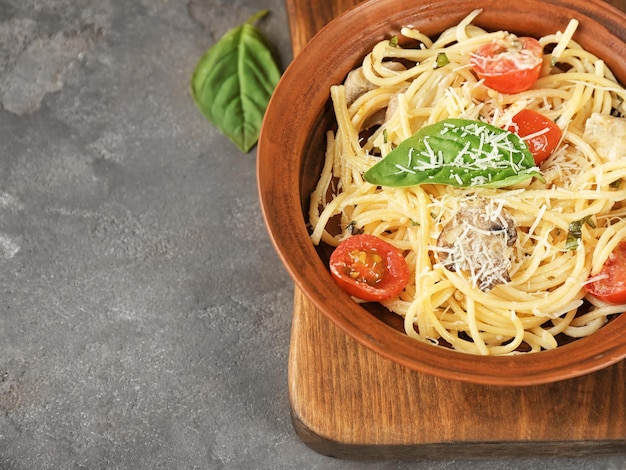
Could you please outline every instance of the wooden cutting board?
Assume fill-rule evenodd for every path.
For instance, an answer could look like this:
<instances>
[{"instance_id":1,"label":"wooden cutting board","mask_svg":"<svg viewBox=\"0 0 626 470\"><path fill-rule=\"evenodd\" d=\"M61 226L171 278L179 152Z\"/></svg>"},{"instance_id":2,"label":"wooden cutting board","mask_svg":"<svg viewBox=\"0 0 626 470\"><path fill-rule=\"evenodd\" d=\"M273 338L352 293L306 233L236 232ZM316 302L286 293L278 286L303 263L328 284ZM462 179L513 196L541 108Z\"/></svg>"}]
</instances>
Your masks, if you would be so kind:
<instances>
[{"instance_id":1,"label":"wooden cutting board","mask_svg":"<svg viewBox=\"0 0 626 470\"><path fill-rule=\"evenodd\" d=\"M363 347L336 327L311 304L297 287L295 293L288 382L293 425L298 436L309 446L322 454L348 459L415 458L436 459L531 456L576 456L606 454L626 454L626 361L592 374L554 384L526 387L500 387L476 385L442 379L408 370ZM289 17L294 54L298 53L315 32L341 12L355 5L360 0L285 0ZM626 0L611 0L612 4L626 10Z\"/></svg>"}]
</instances>

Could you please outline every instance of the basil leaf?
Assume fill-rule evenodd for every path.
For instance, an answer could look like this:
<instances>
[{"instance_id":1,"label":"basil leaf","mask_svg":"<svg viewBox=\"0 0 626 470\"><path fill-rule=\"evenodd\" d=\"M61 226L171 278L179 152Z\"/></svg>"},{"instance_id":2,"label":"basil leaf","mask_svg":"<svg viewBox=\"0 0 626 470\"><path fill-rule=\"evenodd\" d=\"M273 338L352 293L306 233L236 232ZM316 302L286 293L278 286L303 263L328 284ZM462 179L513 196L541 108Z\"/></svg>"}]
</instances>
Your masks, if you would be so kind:
<instances>
[{"instance_id":1,"label":"basil leaf","mask_svg":"<svg viewBox=\"0 0 626 470\"><path fill-rule=\"evenodd\" d=\"M257 143L264 114L281 74L276 57L266 38L252 23L269 12L263 9L244 24L229 31L203 55L196 66L191 79L192 97L203 115L226 135L245 154Z\"/></svg>"},{"instance_id":2,"label":"basil leaf","mask_svg":"<svg viewBox=\"0 0 626 470\"><path fill-rule=\"evenodd\" d=\"M398 187L435 183L464 187L476 186L498 188L513 185L532 177L542 177L526 144L515 134L483 122L464 119L447 119L432 125L426 126L400 144L364 174L365 180L375 185Z\"/></svg>"}]
</instances>

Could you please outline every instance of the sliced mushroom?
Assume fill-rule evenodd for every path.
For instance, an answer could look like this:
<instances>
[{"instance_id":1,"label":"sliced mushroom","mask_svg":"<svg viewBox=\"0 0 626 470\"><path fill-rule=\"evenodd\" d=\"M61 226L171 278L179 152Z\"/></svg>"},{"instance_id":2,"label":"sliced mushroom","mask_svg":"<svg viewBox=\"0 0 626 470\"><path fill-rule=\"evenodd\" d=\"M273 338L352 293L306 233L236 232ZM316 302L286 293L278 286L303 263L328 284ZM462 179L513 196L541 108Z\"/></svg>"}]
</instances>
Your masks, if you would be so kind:
<instances>
[{"instance_id":1,"label":"sliced mushroom","mask_svg":"<svg viewBox=\"0 0 626 470\"><path fill-rule=\"evenodd\" d=\"M359 67L349 72L344 82L347 105L349 106L358 98L367 92L376 88L378 86L371 82L366 78L362 67ZM401 62L392 61L382 63L384 67L392 71L402 71L407 69Z\"/></svg>"},{"instance_id":2,"label":"sliced mushroom","mask_svg":"<svg viewBox=\"0 0 626 470\"><path fill-rule=\"evenodd\" d=\"M398 108L398 104L399 100L398 95L405 92L407 88L403 88L397 92L392 95L390 99L386 108L382 108L367 118L362 125L362 129L366 130L376 126L382 125L390 119L393 114Z\"/></svg>"},{"instance_id":3,"label":"sliced mushroom","mask_svg":"<svg viewBox=\"0 0 626 470\"><path fill-rule=\"evenodd\" d=\"M380 126L386 122L386 108L382 108L377 111L371 115L363 122L362 126L362 130L367 130L372 128L376 126Z\"/></svg>"},{"instance_id":4,"label":"sliced mushroom","mask_svg":"<svg viewBox=\"0 0 626 470\"><path fill-rule=\"evenodd\" d=\"M376 86L365 77L362 66L349 72L344 82L347 105L350 106L357 98L376 87Z\"/></svg>"},{"instance_id":5,"label":"sliced mushroom","mask_svg":"<svg viewBox=\"0 0 626 470\"><path fill-rule=\"evenodd\" d=\"M593 113L586 121L583 137L585 141L592 145L601 157L608 161L613 161L626 158L626 119L598 113Z\"/></svg>"},{"instance_id":6,"label":"sliced mushroom","mask_svg":"<svg viewBox=\"0 0 626 470\"><path fill-rule=\"evenodd\" d=\"M385 114L384 122L388 121L393 115L399 107L399 94L403 93L408 89L405 87L393 94L389 101Z\"/></svg>"},{"instance_id":7,"label":"sliced mushroom","mask_svg":"<svg viewBox=\"0 0 626 470\"><path fill-rule=\"evenodd\" d=\"M510 282L509 270L511 265L512 247L517 239L517 231L512 218L506 209L486 200L479 200L472 204L461 207L455 215L444 227L437 240L438 256L441 263L445 268L453 272L460 271L468 272L473 283L483 292L487 292L497 285Z\"/></svg>"}]
</instances>

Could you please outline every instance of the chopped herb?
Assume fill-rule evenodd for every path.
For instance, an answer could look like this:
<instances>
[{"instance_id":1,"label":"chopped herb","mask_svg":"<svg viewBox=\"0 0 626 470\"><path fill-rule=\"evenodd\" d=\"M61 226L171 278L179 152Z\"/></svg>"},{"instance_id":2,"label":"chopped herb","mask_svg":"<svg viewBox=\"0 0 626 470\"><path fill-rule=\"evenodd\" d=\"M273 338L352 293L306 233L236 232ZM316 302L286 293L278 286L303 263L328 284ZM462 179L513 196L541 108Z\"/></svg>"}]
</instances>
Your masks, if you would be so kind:
<instances>
[{"instance_id":1,"label":"chopped herb","mask_svg":"<svg viewBox=\"0 0 626 470\"><path fill-rule=\"evenodd\" d=\"M622 184L622 179L618 179L610 183L609 187L613 189L619 190L621 188Z\"/></svg>"},{"instance_id":2,"label":"chopped herb","mask_svg":"<svg viewBox=\"0 0 626 470\"><path fill-rule=\"evenodd\" d=\"M437 69L449 64L451 62L450 61L446 54L442 52L441 52L437 54L435 64L435 68Z\"/></svg>"},{"instance_id":3,"label":"chopped herb","mask_svg":"<svg viewBox=\"0 0 626 470\"><path fill-rule=\"evenodd\" d=\"M392 47L398 47L398 37L399 36L395 35L391 37L389 41L389 46Z\"/></svg>"},{"instance_id":4,"label":"chopped herb","mask_svg":"<svg viewBox=\"0 0 626 470\"><path fill-rule=\"evenodd\" d=\"M388 141L388 133L387 129L383 129L383 139L384 143L387 143Z\"/></svg>"},{"instance_id":5,"label":"chopped herb","mask_svg":"<svg viewBox=\"0 0 626 470\"><path fill-rule=\"evenodd\" d=\"M364 231L362 228L358 228L356 225L356 221L352 220L347 226L346 229L347 233L352 234L350 235L355 235L364 233Z\"/></svg>"},{"instance_id":6,"label":"chopped herb","mask_svg":"<svg viewBox=\"0 0 626 470\"><path fill-rule=\"evenodd\" d=\"M597 227L593 221L591 216L587 216L579 220L570 223L568 230L568 233L565 245L565 250L572 251L577 249L579 245L579 241L582 237L582 228L585 223L592 228Z\"/></svg>"},{"instance_id":7,"label":"chopped herb","mask_svg":"<svg viewBox=\"0 0 626 470\"><path fill-rule=\"evenodd\" d=\"M413 219L410 219L410 222L411 226L420 226L420 223L417 221Z\"/></svg>"}]
</instances>

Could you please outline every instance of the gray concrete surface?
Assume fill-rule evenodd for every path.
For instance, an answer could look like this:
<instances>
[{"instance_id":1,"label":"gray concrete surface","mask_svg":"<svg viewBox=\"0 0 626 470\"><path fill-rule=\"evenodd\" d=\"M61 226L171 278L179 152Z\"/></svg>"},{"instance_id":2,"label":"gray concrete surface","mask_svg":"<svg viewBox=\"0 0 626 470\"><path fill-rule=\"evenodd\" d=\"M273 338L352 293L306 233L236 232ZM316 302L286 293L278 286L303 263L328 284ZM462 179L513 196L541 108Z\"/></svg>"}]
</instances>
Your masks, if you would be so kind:
<instances>
[{"instance_id":1,"label":"gray concrete surface","mask_svg":"<svg viewBox=\"0 0 626 470\"><path fill-rule=\"evenodd\" d=\"M286 382L293 286L270 245L259 210L255 181L255 151L243 156L198 113L188 93L189 77L200 55L228 29L239 24L263 7L272 13L259 25L278 48L285 65L292 59L283 0L0 0L0 286L0 469L354 469L358 468L493 469L624 469L624 456L577 459L534 459L470 462L461 459L404 463L339 461L316 453L300 442L291 428Z\"/></svg>"}]
</instances>

